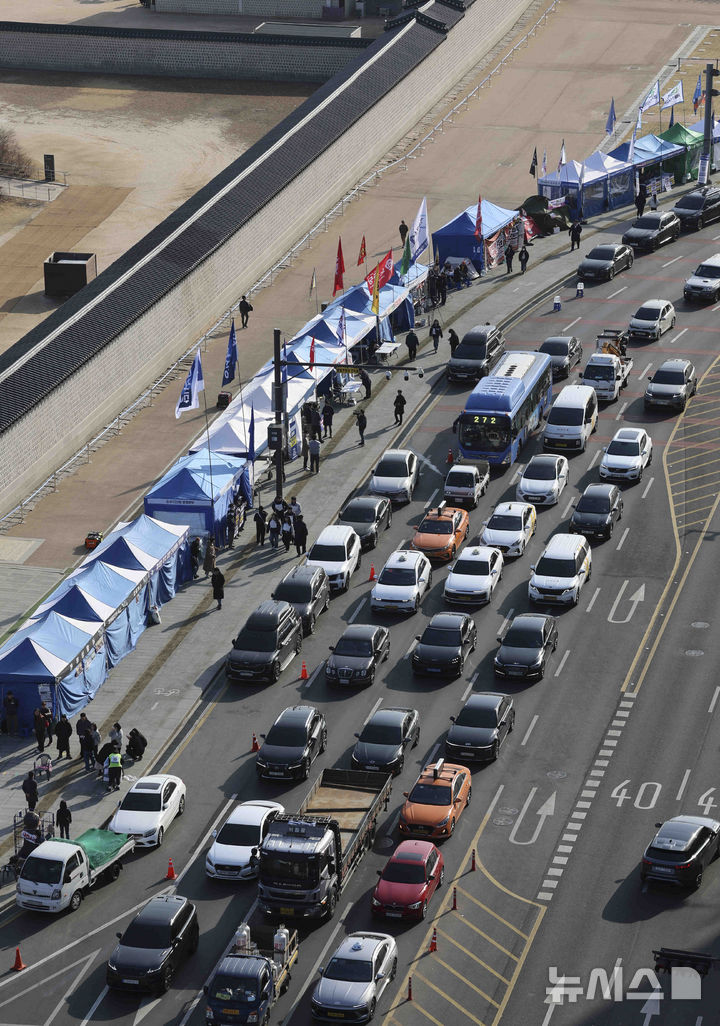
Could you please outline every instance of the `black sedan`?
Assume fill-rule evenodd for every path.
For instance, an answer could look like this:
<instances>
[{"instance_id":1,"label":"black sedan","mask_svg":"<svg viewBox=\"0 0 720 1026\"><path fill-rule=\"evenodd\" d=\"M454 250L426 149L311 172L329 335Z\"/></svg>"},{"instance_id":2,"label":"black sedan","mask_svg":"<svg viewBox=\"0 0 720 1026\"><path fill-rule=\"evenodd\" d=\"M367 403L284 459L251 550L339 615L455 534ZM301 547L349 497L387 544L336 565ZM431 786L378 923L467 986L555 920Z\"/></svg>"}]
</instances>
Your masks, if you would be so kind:
<instances>
[{"instance_id":1,"label":"black sedan","mask_svg":"<svg viewBox=\"0 0 720 1026\"><path fill-rule=\"evenodd\" d=\"M651 879L694 888L698 888L702 881L704 870L718 854L720 843L720 822L701 816L677 816L665 822L660 828L643 855L640 870L641 880Z\"/></svg>"},{"instance_id":2,"label":"black sedan","mask_svg":"<svg viewBox=\"0 0 720 1026\"><path fill-rule=\"evenodd\" d=\"M633 249L628 245L623 244L619 245L602 245L594 247L583 259L578 268L578 280L584 282L591 280L612 280L616 274L632 266L634 259Z\"/></svg>"},{"instance_id":3,"label":"black sedan","mask_svg":"<svg viewBox=\"0 0 720 1026\"><path fill-rule=\"evenodd\" d=\"M417 638L418 643L413 651L412 658L412 670L417 674L461 676L464 670L466 656L475 649L477 641L477 629L473 619L468 614L447 612L434 615L422 635Z\"/></svg>"},{"instance_id":4,"label":"black sedan","mask_svg":"<svg viewBox=\"0 0 720 1026\"><path fill-rule=\"evenodd\" d=\"M377 668L381 662L387 660L390 650L390 633L387 628L368 624L357 624L348 627L335 646L329 646L332 653L325 665L325 676L327 684L348 685L363 685L370 684L374 681Z\"/></svg>"},{"instance_id":5,"label":"black sedan","mask_svg":"<svg viewBox=\"0 0 720 1026\"><path fill-rule=\"evenodd\" d=\"M543 342L537 351L549 355L551 359L551 365L553 380L569 377L571 369L582 360L583 350L580 340L574 336L551 336Z\"/></svg>"},{"instance_id":6,"label":"black sedan","mask_svg":"<svg viewBox=\"0 0 720 1026\"><path fill-rule=\"evenodd\" d=\"M451 717L453 724L448 732L445 744L445 751L448 758L463 764L468 760L489 761L497 758L502 744L507 736L514 729L515 715L512 697L503 694L488 692L482 692L471 695L457 717Z\"/></svg>"},{"instance_id":7,"label":"black sedan","mask_svg":"<svg viewBox=\"0 0 720 1026\"><path fill-rule=\"evenodd\" d=\"M556 618L550 615L538 614L520 614L513 619L504 635L497 637L501 644L494 660L494 671L497 676L508 678L543 679L549 654L555 651L558 641L558 630Z\"/></svg>"},{"instance_id":8,"label":"black sedan","mask_svg":"<svg viewBox=\"0 0 720 1026\"><path fill-rule=\"evenodd\" d=\"M107 962L106 979L108 987L128 990L166 992L183 960L197 951L199 940L199 930L196 908L187 898L174 895L156 895L136 915L123 934L118 933L119 942Z\"/></svg>"},{"instance_id":9,"label":"black sedan","mask_svg":"<svg viewBox=\"0 0 720 1026\"><path fill-rule=\"evenodd\" d=\"M256 769L258 776L274 779L307 779L312 762L327 748L327 727L324 715L314 707L299 705L285 709L276 720L267 734L260 735L264 739L256 758Z\"/></svg>"},{"instance_id":10,"label":"black sedan","mask_svg":"<svg viewBox=\"0 0 720 1026\"><path fill-rule=\"evenodd\" d=\"M579 533L589 538L609 539L612 535L615 523L623 517L623 498L617 486L601 483L588 485L574 508L569 527L571 533Z\"/></svg>"},{"instance_id":11,"label":"black sedan","mask_svg":"<svg viewBox=\"0 0 720 1026\"><path fill-rule=\"evenodd\" d=\"M622 243L635 249L649 251L655 250L664 243L675 241L680 236L681 226L679 218L672 212L658 212L645 213L642 217L635 220L630 228L622 237Z\"/></svg>"},{"instance_id":12,"label":"black sedan","mask_svg":"<svg viewBox=\"0 0 720 1026\"><path fill-rule=\"evenodd\" d=\"M364 496L351 499L342 509L338 518L339 522L353 527L360 537L361 545L363 551L374 548L377 543L380 531L388 529L392 522L392 505L388 498L374 496Z\"/></svg>"},{"instance_id":13,"label":"black sedan","mask_svg":"<svg viewBox=\"0 0 720 1026\"><path fill-rule=\"evenodd\" d=\"M373 771L384 771L396 775L400 773L404 766L405 750L409 747L416 747L420 737L419 711L410 708L392 707L380 707L371 717L360 732L355 734L357 740L351 758L352 768Z\"/></svg>"}]
</instances>

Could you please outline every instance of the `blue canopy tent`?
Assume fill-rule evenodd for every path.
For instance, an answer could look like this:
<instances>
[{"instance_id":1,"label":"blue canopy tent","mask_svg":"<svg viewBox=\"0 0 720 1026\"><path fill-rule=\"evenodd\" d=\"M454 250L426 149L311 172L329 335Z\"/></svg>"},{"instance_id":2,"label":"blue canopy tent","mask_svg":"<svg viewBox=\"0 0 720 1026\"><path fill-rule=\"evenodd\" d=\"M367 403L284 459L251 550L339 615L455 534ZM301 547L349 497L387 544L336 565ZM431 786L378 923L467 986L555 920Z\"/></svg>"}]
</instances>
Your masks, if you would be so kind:
<instances>
[{"instance_id":1,"label":"blue canopy tent","mask_svg":"<svg viewBox=\"0 0 720 1026\"><path fill-rule=\"evenodd\" d=\"M645 168L661 164L666 160L684 153L684 147L664 140L651 133L635 141L634 154L632 162L635 168ZM609 153L611 157L624 162L629 162L630 142L624 142Z\"/></svg>"},{"instance_id":2,"label":"blue canopy tent","mask_svg":"<svg viewBox=\"0 0 720 1026\"><path fill-rule=\"evenodd\" d=\"M616 159L608 154L598 150L589 156L584 163L587 170L600 172L607 176L604 182L604 209L615 209L622 206L632 204L634 197L634 169L632 164Z\"/></svg>"},{"instance_id":3,"label":"blue canopy tent","mask_svg":"<svg viewBox=\"0 0 720 1026\"><path fill-rule=\"evenodd\" d=\"M552 200L567 196L567 205L574 209L577 216L594 216L606 209L606 186L608 174L606 169L589 167L587 162L582 163L572 159L566 163L557 171L553 171L538 180L538 194Z\"/></svg>"},{"instance_id":4,"label":"blue canopy tent","mask_svg":"<svg viewBox=\"0 0 720 1026\"><path fill-rule=\"evenodd\" d=\"M448 257L464 258L471 261L479 273L483 270L485 262L484 247L484 240L489 239L520 216L518 211L503 208L482 198L481 202L482 224L482 236L479 240L475 234L477 211L477 203L470 206L432 234L433 246L442 267Z\"/></svg>"},{"instance_id":5,"label":"blue canopy tent","mask_svg":"<svg viewBox=\"0 0 720 1026\"><path fill-rule=\"evenodd\" d=\"M247 459L210 451L205 447L180 459L149 492L144 498L144 508L147 515L171 523L188 525L190 535L213 535L218 545L225 537L227 512L230 504L239 490L250 506L252 502L252 486Z\"/></svg>"}]
</instances>

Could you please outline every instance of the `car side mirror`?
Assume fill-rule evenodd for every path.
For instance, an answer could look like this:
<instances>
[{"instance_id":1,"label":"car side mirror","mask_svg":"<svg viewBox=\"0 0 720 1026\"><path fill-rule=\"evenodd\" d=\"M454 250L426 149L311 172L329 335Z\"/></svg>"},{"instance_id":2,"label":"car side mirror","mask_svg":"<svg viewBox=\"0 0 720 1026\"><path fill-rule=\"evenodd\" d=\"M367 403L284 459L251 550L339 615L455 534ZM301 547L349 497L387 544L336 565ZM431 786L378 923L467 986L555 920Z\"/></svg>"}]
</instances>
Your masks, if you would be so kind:
<instances>
[{"instance_id":1,"label":"car side mirror","mask_svg":"<svg viewBox=\"0 0 720 1026\"><path fill-rule=\"evenodd\" d=\"M603 447L602 451L605 453L607 453L607 447Z\"/></svg>"},{"instance_id":2,"label":"car side mirror","mask_svg":"<svg viewBox=\"0 0 720 1026\"><path fill-rule=\"evenodd\" d=\"M235 646L237 642L237 640L238 639L234 638L230 640L233 646Z\"/></svg>"},{"instance_id":3,"label":"car side mirror","mask_svg":"<svg viewBox=\"0 0 720 1026\"><path fill-rule=\"evenodd\" d=\"M498 572L496 568L493 568L491 572L491 575L496 575Z\"/></svg>"},{"instance_id":4,"label":"car side mirror","mask_svg":"<svg viewBox=\"0 0 720 1026\"><path fill-rule=\"evenodd\" d=\"M534 572L536 568L536 566L535 564L531 564L530 567L531 572Z\"/></svg>"},{"instance_id":5,"label":"car side mirror","mask_svg":"<svg viewBox=\"0 0 720 1026\"><path fill-rule=\"evenodd\" d=\"M319 968L318 966L318 974L322 976L324 972L324 966L320 966Z\"/></svg>"},{"instance_id":6,"label":"car side mirror","mask_svg":"<svg viewBox=\"0 0 720 1026\"><path fill-rule=\"evenodd\" d=\"M647 378L648 381L652 381L653 379L653 375L648 375Z\"/></svg>"},{"instance_id":7,"label":"car side mirror","mask_svg":"<svg viewBox=\"0 0 720 1026\"><path fill-rule=\"evenodd\" d=\"M119 939L123 938L122 937L122 933L120 932L116 932L116 937Z\"/></svg>"},{"instance_id":8,"label":"car side mirror","mask_svg":"<svg viewBox=\"0 0 720 1026\"><path fill-rule=\"evenodd\" d=\"M497 635L496 639L498 642L502 642L502 637L501 635Z\"/></svg>"},{"instance_id":9,"label":"car side mirror","mask_svg":"<svg viewBox=\"0 0 720 1026\"><path fill-rule=\"evenodd\" d=\"M204 985L203 988L203 992L206 996L208 994L208 990L209 990L207 985Z\"/></svg>"},{"instance_id":10,"label":"car side mirror","mask_svg":"<svg viewBox=\"0 0 720 1026\"><path fill-rule=\"evenodd\" d=\"M328 647L331 652L334 652L335 646L332 645L328 646Z\"/></svg>"},{"instance_id":11,"label":"car side mirror","mask_svg":"<svg viewBox=\"0 0 720 1026\"><path fill-rule=\"evenodd\" d=\"M403 794L404 797L409 797L409 793L406 791L404 791Z\"/></svg>"},{"instance_id":12,"label":"car side mirror","mask_svg":"<svg viewBox=\"0 0 720 1026\"><path fill-rule=\"evenodd\" d=\"M212 832L212 837L215 838L216 838L218 833L217 829L214 829Z\"/></svg>"},{"instance_id":13,"label":"car side mirror","mask_svg":"<svg viewBox=\"0 0 720 1026\"><path fill-rule=\"evenodd\" d=\"M264 740L266 739L266 735L265 733L261 733L259 736Z\"/></svg>"},{"instance_id":14,"label":"car side mirror","mask_svg":"<svg viewBox=\"0 0 720 1026\"><path fill-rule=\"evenodd\" d=\"M375 979L376 981L380 981L385 978L386 974L384 971L381 971L376 974Z\"/></svg>"},{"instance_id":15,"label":"car side mirror","mask_svg":"<svg viewBox=\"0 0 720 1026\"><path fill-rule=\"evenodd\" d=\"M420 641L421 636L415 636L415 640Z\"/></svg>"},{"instance_id":16,"label":"car side mirror","mask_svg":"<svg viewBox=\"0 0 720 1026\"><path fill-rule=\"evenodd\" d=\"M449 717L450 721L454 723L456 721L456 717L454 715Z\"/></svg>"},{"instance_id":17,"label":"car side mirror","mask_svg":"<svg viewBox=\"0 0 720 1026\"><path fill-rule=\"evenodd\" d=\"M437 878L435 873L434 872L430 874L428 878L429 881L433 881Z\"/></svg>"},{"instance_id":18,"label":"car side mirror","mask_svg":"<svg viewBox=\"0 0 720 1026\"><path fill-rule=\"evenodd\" d=\"M376 871L378 877L382 877L383 873L383 871L379 869Z\"/></svg>"},{"instance_id":19,"label":"car side mirror","mask_svg":"<svg viewBox=\"0 0 720 1026\"><path fill-rule=\"evenodd\" d=\"M354 736L359 739L360 738L360 734L356 732L355 731Z\"/></svg>"}]
</instances>

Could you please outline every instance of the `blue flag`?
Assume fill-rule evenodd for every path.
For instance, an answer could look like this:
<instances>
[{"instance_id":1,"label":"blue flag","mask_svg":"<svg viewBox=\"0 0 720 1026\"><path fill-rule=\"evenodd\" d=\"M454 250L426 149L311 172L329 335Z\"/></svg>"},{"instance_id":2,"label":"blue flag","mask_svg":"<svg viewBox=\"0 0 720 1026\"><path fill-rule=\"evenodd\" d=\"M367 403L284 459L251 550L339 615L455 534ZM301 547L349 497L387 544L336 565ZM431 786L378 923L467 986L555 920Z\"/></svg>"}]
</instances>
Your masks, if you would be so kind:
<instances>
[{"instance_id":1,"label":"blue flag","mask_svg":"<svg viewBox=\"0 0 720 1026\"><path fill-rule=\"evenodd\" d=\"M282 357L281 368L281 383L286 387L288 378L287 359L286 343L283 341Z\"/></svg>"},{"instance_id":2,"label":"blue flag","mask_svg":"<svg viewBox=\"0 0 720 1026\"><path fill-rule=\"evenodd\" d=\"M606 124L605 130L607 134L611 134L614 130L615 125L616 121L616 117L614 103L614 96L611 101L611 105L610 110Z\"/></svg>"},{"instance_id":3,"label":"blue flag","mask_svg":"<svg viewBox=\"0 0 720 1026\"><path fill-rule=\"evenodd\" d=\"M222 383L223 386L228 385L235 377L236 369L238 358L235 327L233 318L231 325Z\"/></svg>"},{"instance_id":4,"label":"blue flag","mask_svg":"<svg viewBox=\"0 0 720 1026\"><path fill-rule=\"evenodd\" d=\"M251 405L251 415L248 436L248 451L247 455L249 461L254 462L255 460L255 429L254 406Z\"/></svg>"},{"instance_id":5,"label":"blue flag","mask_svg":"<svg viewBox=\"0 0 720 1026\"><path fill-rule=\"evenodd\" d=\"M697 82L693 96L694 112L697 113L697 109L702 98L702 93L701 76L699 73Z\"/></svg>"},{"instance_id":6,"label":"blue flag","mask_svg":"<svg viewBox=\"0 0 720 1026\"><path fill-rule=\"evenodd\" d=\"M175 412L176 418L179 418L182 412L191 409L197 409L199 406L199 393L204 390L204 382L199 349L195 357L191 368L185 382L178 401Z\"/></svg>"}]
</instances>

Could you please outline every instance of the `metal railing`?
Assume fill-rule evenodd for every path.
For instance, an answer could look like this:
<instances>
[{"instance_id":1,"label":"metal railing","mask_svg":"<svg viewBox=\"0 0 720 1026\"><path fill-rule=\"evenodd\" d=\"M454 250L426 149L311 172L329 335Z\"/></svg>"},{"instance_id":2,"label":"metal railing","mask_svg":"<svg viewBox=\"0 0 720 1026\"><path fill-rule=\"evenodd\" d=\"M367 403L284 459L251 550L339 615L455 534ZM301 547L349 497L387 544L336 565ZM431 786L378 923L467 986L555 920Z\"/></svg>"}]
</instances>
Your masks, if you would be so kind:
<instances>
[{"instance_id":1,"label":"metal railing","mask_svg":"<svg viewBox=\"0 0 720 1026\"><path fill-rule=\"evenodd\" d=\"M16 179L40 185L46 184L61 186L67 186L67 178L70 172L54 170L55 179L50 183L45 177L44 168L34 163L18 165L0 162L0 177Z\"/></svg>"}]
</instances>

